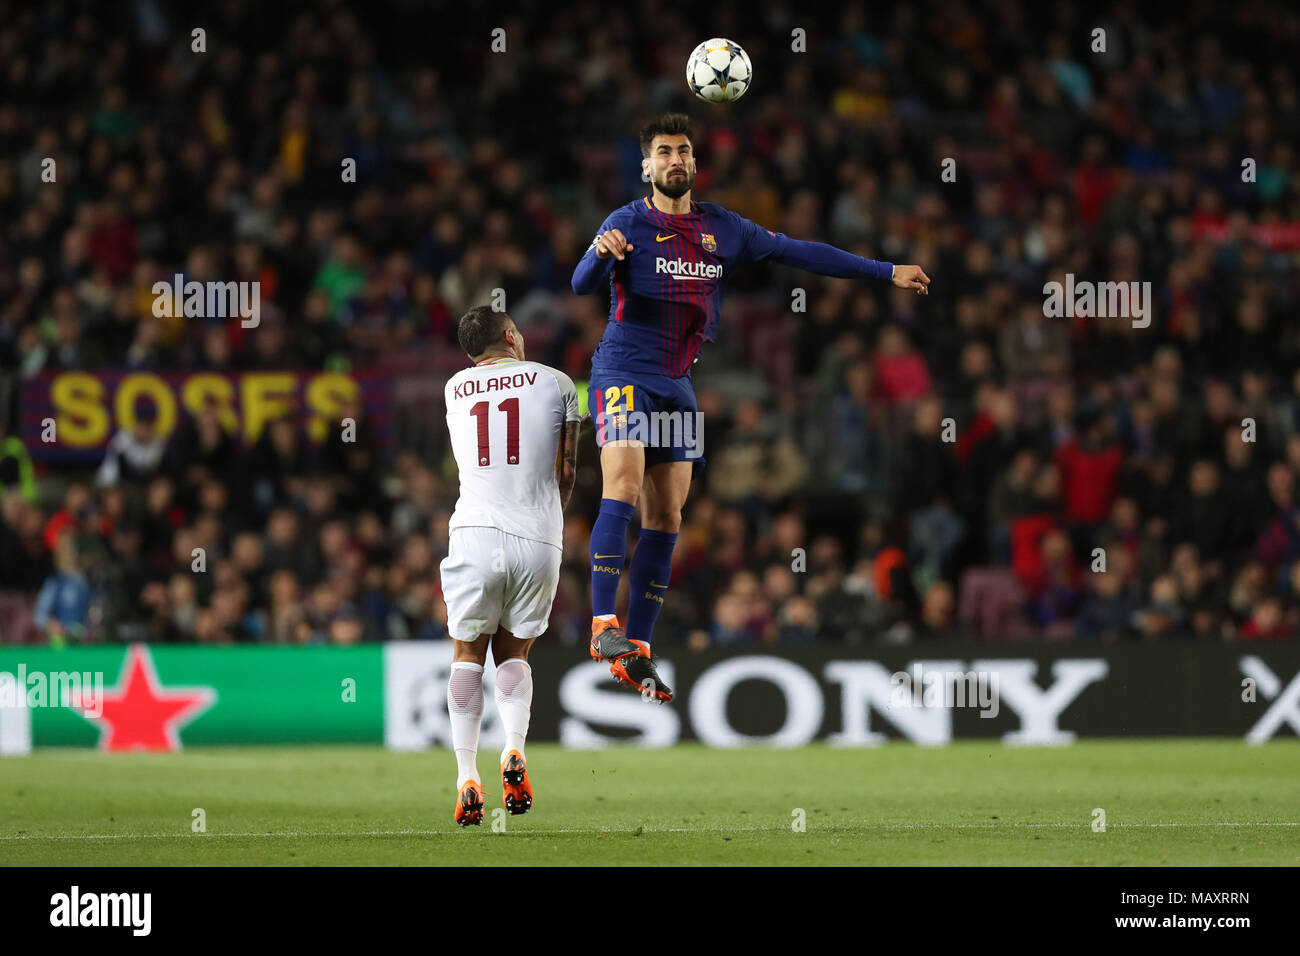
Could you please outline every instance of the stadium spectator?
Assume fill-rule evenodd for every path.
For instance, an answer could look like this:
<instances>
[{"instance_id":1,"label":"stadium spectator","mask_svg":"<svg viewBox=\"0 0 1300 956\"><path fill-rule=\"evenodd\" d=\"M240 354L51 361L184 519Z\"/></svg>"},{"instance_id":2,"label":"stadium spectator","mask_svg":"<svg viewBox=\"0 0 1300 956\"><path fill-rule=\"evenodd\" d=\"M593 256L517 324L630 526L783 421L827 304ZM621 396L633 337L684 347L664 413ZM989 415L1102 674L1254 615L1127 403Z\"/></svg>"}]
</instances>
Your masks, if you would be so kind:
<instances>
[{"instance_id":1,"label":"stadium spectator","mask_svg":"<svg viewBox=\"0 0 1300 956\"><path fill-rule=\"evenodd\" d=\"M141 402L135 411L135 421L131 428L120 429L109 443L105 457L96 475L96 483L102 486L112 486L123 480L146 482L160 471L167 446L166 439L156 432L157 412L151 403Z\"/></svg>"},{"instance_id":2,"label":"stadium spectator","mask_svg":"<svg viewBox=\"0 0 1300 956\"><path fill-rule=\"evenodd\" d=\"M1268 595L1259 602L1252 612L1250 618L1241 629L1241 638L1251 640L1264 640L1285 638L1293 634L1284 616L1283 603L1277 595Z\"/></svg>"},{"instance_id":3,"label":"stadium spectator","mask_svg":"<svg viewBox=\"0 0 1300 956\"><path fill-rule=\"evenodd\" d=\"M54 550L55 573L44 582L38 595L35 612L35 622L51 643L57 646L73 641L81 642L87 640L91 610L91 588L79 565L74 534L70 531L63 531Z\"/></svg>"},{"instance_id":4,"label":"stadium spectator","mask_svg":"<svg viewBox=\"0 0 1300 956\"><path fill-rule=\"evenodd\" d=\"M751 521L773 504L796 490L804 481L809 469L796 444L787 435L775 434L772 416L765 416L761 405L753 400L738 403L732 425L723 449L711 463L710 485L719 501L739 508Z\"/></svg>"}]
</instances>

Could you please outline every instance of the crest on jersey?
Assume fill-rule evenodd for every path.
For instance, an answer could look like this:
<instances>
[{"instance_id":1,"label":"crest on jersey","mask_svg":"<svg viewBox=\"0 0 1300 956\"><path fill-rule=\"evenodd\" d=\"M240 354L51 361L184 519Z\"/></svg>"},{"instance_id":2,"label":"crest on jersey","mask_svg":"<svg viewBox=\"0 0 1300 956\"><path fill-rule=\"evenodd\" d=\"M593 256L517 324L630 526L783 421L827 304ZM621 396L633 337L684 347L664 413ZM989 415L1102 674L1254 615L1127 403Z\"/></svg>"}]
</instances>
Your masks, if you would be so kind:
<instances>
[{"instance_id":1,"label":"crest on jersey","mask_svg":"<svg viewBox=\"0 0 1300 956\"><path fill-rule=\"evenodd\" d=\"M701 239L701 243L703 247L707 252L712 253L716 252L717 246L715 238L713 234L702 234Z\"/></svg>"}]
</instances>

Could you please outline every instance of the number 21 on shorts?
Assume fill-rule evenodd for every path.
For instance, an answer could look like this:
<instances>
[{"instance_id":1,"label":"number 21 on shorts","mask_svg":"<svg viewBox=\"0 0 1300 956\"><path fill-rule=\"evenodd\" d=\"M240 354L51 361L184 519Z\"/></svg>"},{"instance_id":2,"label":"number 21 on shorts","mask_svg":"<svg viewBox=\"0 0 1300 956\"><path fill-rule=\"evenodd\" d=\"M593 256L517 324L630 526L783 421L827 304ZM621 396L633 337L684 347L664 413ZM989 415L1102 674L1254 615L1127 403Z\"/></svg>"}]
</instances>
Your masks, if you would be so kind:
<instances>
[{"instance_id":1,"label":"number 21 on shorts","mask_svg":"<svg viewBox=\"0 0 1300 956\"><path fill-rule=\"evenodd\" d=\"M609 386L604 390L605 414L615 414L621 411L619 404L620 394L626 400L626 411L634 411L634 386L630 384L621 387L617 386Z\"/></svg>"}]
</instances>

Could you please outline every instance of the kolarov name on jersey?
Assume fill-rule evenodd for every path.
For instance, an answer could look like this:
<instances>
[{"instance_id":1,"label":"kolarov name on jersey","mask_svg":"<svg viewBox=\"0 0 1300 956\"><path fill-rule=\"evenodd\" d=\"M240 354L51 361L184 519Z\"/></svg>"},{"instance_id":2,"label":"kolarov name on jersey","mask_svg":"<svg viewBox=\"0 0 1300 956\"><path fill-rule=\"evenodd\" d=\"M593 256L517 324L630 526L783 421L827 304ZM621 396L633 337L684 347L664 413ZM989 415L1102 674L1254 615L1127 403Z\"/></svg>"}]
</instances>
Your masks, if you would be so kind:
<instances>
[{"instance_id":1,"label":"kolarov name on jersey","mask_svg":"<svg viewBox=\"0 0 1300 956\"><path fill-rule=\"evenodd\" d=\"M531 385L536 381L537 372L523 372L512 375L495 376L484 381L470 379L453 386L453 394L454 398L464 398L493 391L522 387L526 384Z\"/></svg>"}]
</instances>

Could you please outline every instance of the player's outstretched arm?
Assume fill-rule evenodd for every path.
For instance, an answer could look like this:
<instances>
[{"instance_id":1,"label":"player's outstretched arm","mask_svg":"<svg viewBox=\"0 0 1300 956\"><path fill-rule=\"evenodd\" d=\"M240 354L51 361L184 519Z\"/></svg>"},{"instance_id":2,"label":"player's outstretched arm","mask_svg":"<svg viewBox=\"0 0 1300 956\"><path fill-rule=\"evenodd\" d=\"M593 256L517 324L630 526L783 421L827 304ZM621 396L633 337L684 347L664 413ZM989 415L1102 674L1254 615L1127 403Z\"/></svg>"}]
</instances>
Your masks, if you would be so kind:
<instances>
[{"instance_id":1,"label":"player's outstretched arm","mask_svg":"<svg viewBox=\"0 0 1300 956\"><path fill-rule=\"evenodd\" d=\"M771 259L818 274L841 278L867 277L891 281L898 287L915 289L918 294L928 294L929 277L917 265L900 265L861 257L825 243L792 239L780 233L773 233L748 220L739 217L742 231L749 257L756 261Z\"/></svg>"},{"instance_id":2,"label":"player's outstretched arm","mask_svg":"<svg viewBox=\"0 0 1300 956\"><path fill-rule=\"evenodd\" d=\"M914 289L918 294L927 295L930 279L919 266L895 264L864 258L825 243L796 240L777 234L773 238L778 240L778 248L771 258L816 273L840 278L863 277L886 279L901 288Z\"/></svg>"}]
</instances>

